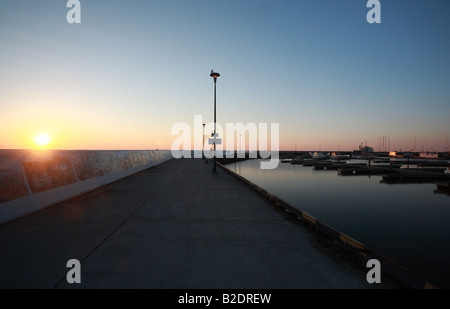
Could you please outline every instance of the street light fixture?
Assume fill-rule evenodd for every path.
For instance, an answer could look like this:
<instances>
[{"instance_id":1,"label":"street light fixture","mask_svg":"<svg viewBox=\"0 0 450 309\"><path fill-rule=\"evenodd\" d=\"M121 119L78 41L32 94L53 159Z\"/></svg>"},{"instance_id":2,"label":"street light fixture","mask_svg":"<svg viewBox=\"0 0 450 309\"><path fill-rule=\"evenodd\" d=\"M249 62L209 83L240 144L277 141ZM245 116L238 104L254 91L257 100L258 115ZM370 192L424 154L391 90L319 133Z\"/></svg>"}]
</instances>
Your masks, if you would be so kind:
<instances>
[{"instance_id":1,"label":"street light fixture","mask_svg":"<svg viewBox=\"0 0 450 309\"><path fill-rule=\"evenodd\" d=\"M204 146L205 142L204 143L205 131L205 123L203 123L203 137L202 152L202 159L205 160L204 150Z\"/></svg>"},{"instance_id":2,"label":"street light fixture","mask_svg":"<svg viewBox=\"0 0 450 309\"><path fill-rule=\"evenodd\" d=\"M216 131L216 83L217 79L220 75L220 74L211 70L211 74L210 75L214 80L214 136L213 134L214 140L214 163L212 171L213 175L217 173L216 166L216 144L217 140Z\"/></svg>"}]
</instances>

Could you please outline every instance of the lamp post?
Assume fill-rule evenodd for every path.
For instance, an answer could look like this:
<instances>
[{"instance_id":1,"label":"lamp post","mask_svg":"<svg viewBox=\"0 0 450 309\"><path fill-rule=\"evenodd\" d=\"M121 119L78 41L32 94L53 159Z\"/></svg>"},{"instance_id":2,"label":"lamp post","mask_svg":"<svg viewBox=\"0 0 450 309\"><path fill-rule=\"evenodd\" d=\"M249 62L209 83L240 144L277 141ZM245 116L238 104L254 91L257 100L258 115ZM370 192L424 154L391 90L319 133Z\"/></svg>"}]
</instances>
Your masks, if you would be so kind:
<instances>
[{"instance_id":1,"label":"lamp post","mask_svg":"<svg viewBox=\"0 0 450 309\"><path fill-rule=\"evenodd\" d=\"M217 173L216 166L216 137L217 139L216 132L216 83L217 79L220 75L220 74L211 70L211 72L210 76L213 77L214 81L214 163L212 171L213 175Z\"/></svg>"},{"instance_id":2,"label":"lamp post","mask_svg":"<svg viewBox=\"0 0 450 309\"><path fill-rule=\"evenodd\" d=\"M202 157L203 161L205 159L204 152L204 145L205 129L205 123L203 123L203 137L202 152Z\"/></svg>"}]
</instances>

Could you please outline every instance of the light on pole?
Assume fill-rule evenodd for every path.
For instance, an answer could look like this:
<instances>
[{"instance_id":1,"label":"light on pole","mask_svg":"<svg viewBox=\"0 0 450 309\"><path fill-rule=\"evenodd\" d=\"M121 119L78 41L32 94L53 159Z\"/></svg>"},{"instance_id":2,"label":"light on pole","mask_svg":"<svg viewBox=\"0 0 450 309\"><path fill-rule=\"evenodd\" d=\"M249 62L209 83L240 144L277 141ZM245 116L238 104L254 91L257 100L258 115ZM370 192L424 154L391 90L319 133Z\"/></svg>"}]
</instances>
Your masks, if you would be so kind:
<instances>
[{"instance_id":1,"label":"light on pole","mask_svg":"<svg viewBox=\"0 0 450 309\"><path fill-rule=\"evenodd\" d=\"M217 173L216 166L216 144L217 140L216 129L216 83L217 79L220 75L220 74L211 70L211 72L210 76L213 77L214 81L214 136L213 134L214 140L214 163L212 171L213 175Z\"/></svg>"},{"instance_id":2,"label":"light on pole","mask_svg":"<svg viewBox=\"0 0 450 309\"><path fill-rule=\"evenodd\" d=\"M205 141L204 143L205 131L205 123L203 123L203 138L202 151L201 149L202 153L202 157L203 161L205 158L204 151L204 147Z\"/></svg>"}]
</instances>

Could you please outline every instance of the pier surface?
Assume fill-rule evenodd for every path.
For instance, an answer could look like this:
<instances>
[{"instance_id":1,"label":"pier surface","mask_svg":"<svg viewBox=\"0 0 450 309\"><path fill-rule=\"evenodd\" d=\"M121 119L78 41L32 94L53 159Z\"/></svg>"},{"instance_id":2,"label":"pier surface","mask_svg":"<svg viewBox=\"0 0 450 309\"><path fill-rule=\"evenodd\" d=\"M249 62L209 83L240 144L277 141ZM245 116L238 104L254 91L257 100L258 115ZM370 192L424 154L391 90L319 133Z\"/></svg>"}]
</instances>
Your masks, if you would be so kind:
<instances>
[{"instance_id":1,"label":"pier surface","mask_svg":"<svg viewBox=\"0 0 450 309\"><path fill-rule=\"evenodd\" d=\"M124 288L173 289L233 289L237 288L258 289L353 288L395 287L394 283L384 282L378 285L369 285L366 280L366 270L346 261L330 248L323 248L315 235L280 211L246 185L218 167L218 175L211 175L211 165L200 159L181 159L169 161L96 190L4 225L0 226L0 288ZM81 284L68 284L66 280L67 269L66 264L71 258L81 261Z\"/></svg>"}]
</instances>

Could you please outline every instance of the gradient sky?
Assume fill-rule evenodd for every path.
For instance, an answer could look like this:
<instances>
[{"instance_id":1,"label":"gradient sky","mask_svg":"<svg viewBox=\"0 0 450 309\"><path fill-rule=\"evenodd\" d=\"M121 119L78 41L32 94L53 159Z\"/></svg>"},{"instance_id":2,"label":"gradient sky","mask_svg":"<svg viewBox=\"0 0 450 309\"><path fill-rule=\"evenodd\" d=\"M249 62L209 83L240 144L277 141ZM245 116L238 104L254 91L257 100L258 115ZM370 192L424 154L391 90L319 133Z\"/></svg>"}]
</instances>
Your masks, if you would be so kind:
<instances>
[{"instance_id":1,"label":"gradient sky","mask_svg":"<svg viewBox=\"0 0 450 309\"><path fill-rule=\"evenodd\" d=\"M44 132L52 138L51 149L169 149L177 136L171 135L171 127L178 122L193 124L194 114L201 114L205 122L213 121L213 82L209 74L212 68L221 74L217 83L217 122L224 124L228 122L280 123L280 149L315 150L352 150L364 141L376 148L381 136L389 136L391 149L413 149L415 134L418 151L426 143L429 150L446 151L446 134L450 135L450 0L381 0L382 24L369 24L366 20L366 0L220 0L175 0L141 1L81 0L81 24L69 24L66 20L66 0L16 0L0 2L0 148L33 148L33 137Z\"/></svg>"}]
</instances>

